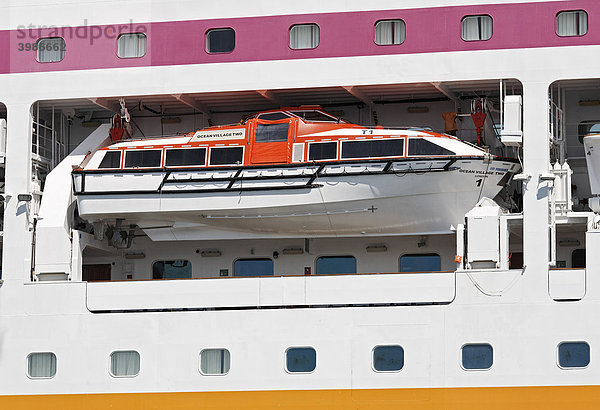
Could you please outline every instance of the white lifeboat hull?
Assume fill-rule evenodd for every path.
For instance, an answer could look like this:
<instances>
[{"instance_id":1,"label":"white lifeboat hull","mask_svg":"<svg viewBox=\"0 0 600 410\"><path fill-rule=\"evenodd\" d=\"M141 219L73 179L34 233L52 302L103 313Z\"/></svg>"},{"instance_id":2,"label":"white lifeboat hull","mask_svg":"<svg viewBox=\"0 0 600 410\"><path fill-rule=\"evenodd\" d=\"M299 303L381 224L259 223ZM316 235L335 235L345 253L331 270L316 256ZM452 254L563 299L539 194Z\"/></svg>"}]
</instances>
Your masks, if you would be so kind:
<instances>
[{"instance_id":1,"label":"white lifeboat hull","mask_svg":"<svg viewBox=\"0 0 600 410\"><path fill-rule=\"evenodd\" d=\"M518 171L518 165L511 161L478 157L428 159L393 161L366 161L349 164L333 163L284 167L240 168L193 171L189 170L140 172L88 173L74 174L74 184L80 216L89 221L124 219L128 223L136 223L154 240L217 239L251 237L299 237L349 235L438 233L449 232L453 226L464 221L464 214L483 197L495 197L509 177Z\"/></svg>"}]
</instances>

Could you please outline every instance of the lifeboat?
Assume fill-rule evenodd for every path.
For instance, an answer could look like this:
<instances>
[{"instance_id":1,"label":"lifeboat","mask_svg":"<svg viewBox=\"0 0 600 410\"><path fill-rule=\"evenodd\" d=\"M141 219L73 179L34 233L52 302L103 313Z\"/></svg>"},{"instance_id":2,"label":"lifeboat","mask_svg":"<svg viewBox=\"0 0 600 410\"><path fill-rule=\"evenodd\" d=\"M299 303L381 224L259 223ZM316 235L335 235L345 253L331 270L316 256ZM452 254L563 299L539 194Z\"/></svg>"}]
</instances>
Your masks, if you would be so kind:
<instances>
[{"instance_id":1,"label":"lifeboat","mask_svg":"<svg viewBox=\"0 0 600 410\"><path fill-rule=\"evenodd\" d=\"M79 215L90 222L137 224L153 240L180 240L270 237L289 237L420 234L446 233L464 221L464 215L483 197L493 198L519 169L518 161L492 156L482 149L451 136L418 129L370 128L349 123L326 113L318 107L300 107L261 112L234 125L211 127L182 136L122 141L98 150L88 157L72 174Z\"/></svg>"}]
</instances>

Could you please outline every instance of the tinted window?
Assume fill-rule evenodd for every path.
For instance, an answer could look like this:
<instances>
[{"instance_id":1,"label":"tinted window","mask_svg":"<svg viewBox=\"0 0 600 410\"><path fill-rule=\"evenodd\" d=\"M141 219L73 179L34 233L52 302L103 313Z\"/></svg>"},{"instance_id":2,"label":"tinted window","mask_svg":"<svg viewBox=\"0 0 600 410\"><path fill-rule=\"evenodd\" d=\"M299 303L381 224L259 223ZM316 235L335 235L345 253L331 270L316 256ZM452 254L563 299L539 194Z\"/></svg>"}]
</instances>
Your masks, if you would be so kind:
<instances>
[{"instance_id":1,"label":"tinted window","mask_svg":"<svg viewBox=\"0 0 600 410\"><path fill-rule=\"evenodd\" d=\"M166 152L166 161L165 159L166 166L184 166L205 165L206 148L196 148L194 149L188 148L186 149L167 149Z\"/></svg>"},{"instance_id":2,"label":"tinted window","mask_svg":"<svg viewBox=\"0 0 600 410\"><path fill-rule=\"evenodd\" d=\"M404 351L402 347L397 345L391 345L389 346L377 346L373 351L373 368L377 371L397 371L403 368L404 362Z\"/></svg>"},{"instance_id":3,"label":"tinted window","mask_svg":"<svg viewBox=\"0 0 600 410\"><path fill-rule=\"evenodd\" d=\"M404 151L404 139L387 139L385 140L351 141L342 142L342 158L356 158L377 157L402 156Z\"/></svg>"},{"instance_id":4,"label":"tinted window","mask_svg":"<svg viewBox=\"0 0 600 410\"><path fill-rule=\"evenodd\" d=\"M28 373L29 377L34 378L50 378L55 376L56 372L56 368L57 360L55 354L50 352L44 352L42 353L32 353L28 356L27 360L28 364Z\"/></svg>"},{"instance_id":5,"label":"tinted window","mask_svg":"<svg viewBox=\"0 0 600 410\"><path fill-rule=\"evenodd\" d=\"M406 28L405 24L403 20L383 20L377 22L375 26L375 43L378 45L389 45L400 44L405 41Z\"/></svg>"},{"instance_id":6,"label":"tinted window","mask_svg":"<svg viewBox=\"0 0 600 410\"><path fill-rule=\"evenodd\" d=\"M60 37L52 37L50 38L42 38L38 40L36 44L37 48L37 61L43 63L49 63L62 61L64 59L66 47L65 40Z\"/></svg>"},{"instance_id":7,"label":"tinted window","mask_svg":"<svg viewBox=\"0 0 600 410\"><path fill-rule=\"evenodd\" d=\"M160 150L133 150L129 151L126 151L125 160L125 168L155 168L160 167L162 151Z\"/></svg>"},{"instance_id":8,"label":"tinted window","mask_svg":"<svg viewBox=\"0 0 600 410\"><path fill-rule=\"evenodd\" d=\"M200 355L200 370L203 375L223 375L228 373L230 369L230 352L226 349L204 349Z\"/></svg>"},{"instance_id":9,"label":"tinted window","mask_svg":"<svg viewBox=\"0 0 600 410\"><path fill-rule=\"evenodd\" d=\"M259 276L270 276L274 275L274 265L272 260L267 258L258 258L254 259L239 259L234 262L234 276L242 276L246 277Z\"/></svg>"},{"instance_id":10,"label":"tinted window","mask_svg":"<svg viewBox=\"0 0 600 410\"><path fill-rule=\"evenodd\" d=\"M585 35L588 30L588 16L586 12L582 10L577 10L573 11L564 11L557 14L556 19L556 33L560 36L578 36Z\"/></svg>"},{"instance_id":11,"label":"tinted window","mask_svg":"<svg viewBox=\"0 0 600 410\"><path fill-rule=\"evenodd\" d=\"M166 261L160 261L154 262L153 267L153 279L169 279L192 278L192 266L190 261L186 260L168 260Z\"/></svg>"},{"instance_id":12,"label":"tinted window","mask_svg":"<svg viewBox=\"0 0 600 410\"><path fill-rule=\"evenodd\" d=\"M140 370L140 354L136 351L116 351L111 353L110 357L111 365L111 375L117 377L133 377L138 375Z\"/></svg>"},{"instance_id":13,"label":"tinted window","mask_svg":"<svg viewBox=\"0 0 600 410\"><path fill-rule=\"evenodd\" d=\"M427 140L423 139L414 139L409 139L408 154L410 156L435 155L454 155L455 153L442 147Z\"/></svg>"},{"instance_id":14,"label":"tinted window","mask_svg":"<svg viewBox=\"0 0 600 410\"><path fill-rule=\"evenodd\" d=\"M129 34L123 34L118 37L118 57L123 58L138 58L142 57L146 54L147 42L147 36L143 33L131 33Z\"/></svg>"},{"instance_id":15,"label":"tinted window","mask_svg":"<svg viewBox=\"0 0 600 410\"><path fill-rule=\"evenodd\" d=\"M257 118L264 120L274 121L283 119L290 118L290 116L284 113L280 112L276 112L274 113L270 113L260 114Z\"/></svg>"},{"instance_id":16,"label":"tinted window","mask_svg":"<svg viewBox=\"0 0 600 410\"><path fill-rule=\"evenodd\" d=\"M99 166L100 169L105 168L120 168L121 156L121 152L119 151L109 151L107 152L106 152Z\"/></svg>"},{"instance_id":17,"label":"tinted window","mask_svg":"<svg viewBox=\"0 0 600 410\"><path fill-rule=\"evenodd\" d=\"M230 148L212 148L210 151L210 165L221 165L243 163L243 147L232 147Z\"/></svg>"},{"instance_id":18,"label":"tinted window","mask_svg":"<svg viewBox=\"0 0 600 410\"><path fill-rule=\"evenodd\" d=\"M289 123L285 123L277 124L257 124L256 135L255 142L270 142L287 141L288 137Z\"/></svg>"},{"instance_id":19,"label":"tinted window","mask_svg":"<svg viewBox=\"0 0 600 410\"><path fill-rule=\"evenodd\" d=\"M558 347L558 353L559 365L564 368L579 367L586 367L590 362L590 346L584 342L563 342Z\"/></svg>"},{"instance_id":20,"label":"tinted window","mask_svg":"<svg viewBox=\"0 0 600 410\"><path fill-rule=\"evenodd\" d=\"M337 159L337 142L327 142L325 143L311 143L309 146L309 160Z\"/></svg>"},{"instance_id":21,"label":"tinted window","mask_svg":"<svg viewBox=\"0 0 600 410\"><path fill-rule=\"evenodd\" d=\"M462 39L466 41L478 41L487 40L492 37L493 25L493 21L491 17L487 15L481 15L477 16L467 16L462 19Z\"/></svg>"},{"instance_id":22,"label":"tinted window","mask_svg":"<svg viewBox=\"0 0 600 410\"><path fill-rule=\"evenodd\" d=\"M310 49L315 48L319 45L320 37L320 30L318 25L314 24L303 24L299 25L295 25L290 28L290 47L293 49Z\"/></svg>"},{"instance_id":23,"label":"tinted window","mask_svg":"<svg viewBox=\"0 0 600 410\"><path fill-rule=\"evenodd\" d=\"M487 344L469 344L462 347L462 367L468 370L483 369L487 369L491 367L493 363L493 350L491 345Z\"/></svg>"},{"instance_id":24,"label":"tinted window","mask_svg":"<svg viewBox=\"0 0 600 410\"><path fill-rule=\"evenodd\" d=\"M206 35L206 49L208 53L223 53L232 52L235 47L235 31L230 28L223 28L221 29L213 29L208 31Z\"/></svg>"},{"instance_id":25,"label":"tinted window","mask_svg":"<svg viewBox=\"0 0 600 410\"><path fill-rule=\"evenodd\" d=\"M426 272L441 271L441 257L437 254L409 254L401 256L400 261L400 272Z\"/></svg>"},{"instance_id":26,"label":"tinted window","mask_svg":"<svg viewBox=\"0 0 600 410\"><path fill-rule=\"evenodd\" d=\"M353 256L329 256L325 257L319 257L316 262L316 274L351 274L356 273L357 269L356 260Z\"/></svg>"},{"instance_id":27,"label":"tinted window","mask_svg":"<svg viewBox=\"0 0 600 410\"><path fill-rule=\"evenodd\" d=\"M287 371L293 373L300 372L305 373L314 371L316 367L316 353L315 349L308 347L304 348L289 348L286 352L286 365Z\"/></svg>"}]
</instances>

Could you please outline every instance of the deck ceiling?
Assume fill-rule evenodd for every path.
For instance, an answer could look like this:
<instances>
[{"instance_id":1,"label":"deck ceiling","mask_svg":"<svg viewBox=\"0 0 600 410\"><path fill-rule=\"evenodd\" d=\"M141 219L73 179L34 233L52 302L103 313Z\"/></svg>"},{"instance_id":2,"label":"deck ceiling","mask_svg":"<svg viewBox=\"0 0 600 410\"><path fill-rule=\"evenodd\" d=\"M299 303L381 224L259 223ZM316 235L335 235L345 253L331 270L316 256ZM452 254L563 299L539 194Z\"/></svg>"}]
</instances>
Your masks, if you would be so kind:
<instances>
[{"instance_id":1,"label":"deck ceiling","mask_svg":"<svg viewBox=\"0 0 600 410\"><path fill-rule=\"evenodd\" d=\"M146 114L153 113L157 115L175 115L179 113L195 111L207 114L234 112L247 113L286 106L310 105L333 106L356 105L372 105L394 103L413 103L470 98L478 96L497 97L499 93L499 80L482 80L476 81L445 83L427 83L343 86L295 89L254 90L212 93L193 93L177 95L146 95L125 97L126 104L133 117L147 109ZM54 109L59 110L74 109L79 112L101 112L105 114L118 111L120 95L115 97L92 99L50 100L39 102L39 109L44 110ZM506 82L508 91L520 92L521 86L517 80Z\"/></svg>"}]
</instances>

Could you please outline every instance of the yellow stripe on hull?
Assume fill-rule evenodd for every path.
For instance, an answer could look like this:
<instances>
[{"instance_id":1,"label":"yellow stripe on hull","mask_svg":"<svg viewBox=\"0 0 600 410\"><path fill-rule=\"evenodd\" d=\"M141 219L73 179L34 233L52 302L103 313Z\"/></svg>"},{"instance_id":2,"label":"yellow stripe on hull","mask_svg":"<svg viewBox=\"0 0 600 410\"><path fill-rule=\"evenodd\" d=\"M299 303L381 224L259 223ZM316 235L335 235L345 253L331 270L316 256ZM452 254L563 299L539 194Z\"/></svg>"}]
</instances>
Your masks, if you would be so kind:
<instances>
[{"instance_id":1,"label":"yellow stripe on hull","mask_svg":"<svg viewBox=\"0 0 600 410\"><path fill-rule=\"evenodd\" d=\"M600 386L545 386L541 387L444 388L382 389L347 390L322 390L225 392L145 393L91 394L27 395L0 396L0 408L9 410L28 410L36 408L47 410L93 410L98 409L131 410L244 409L255 409L322 410L341 409L396 410L400 409L421 410L481 410L552 409L600 409Z\"/></svg>"}]
</instances>

